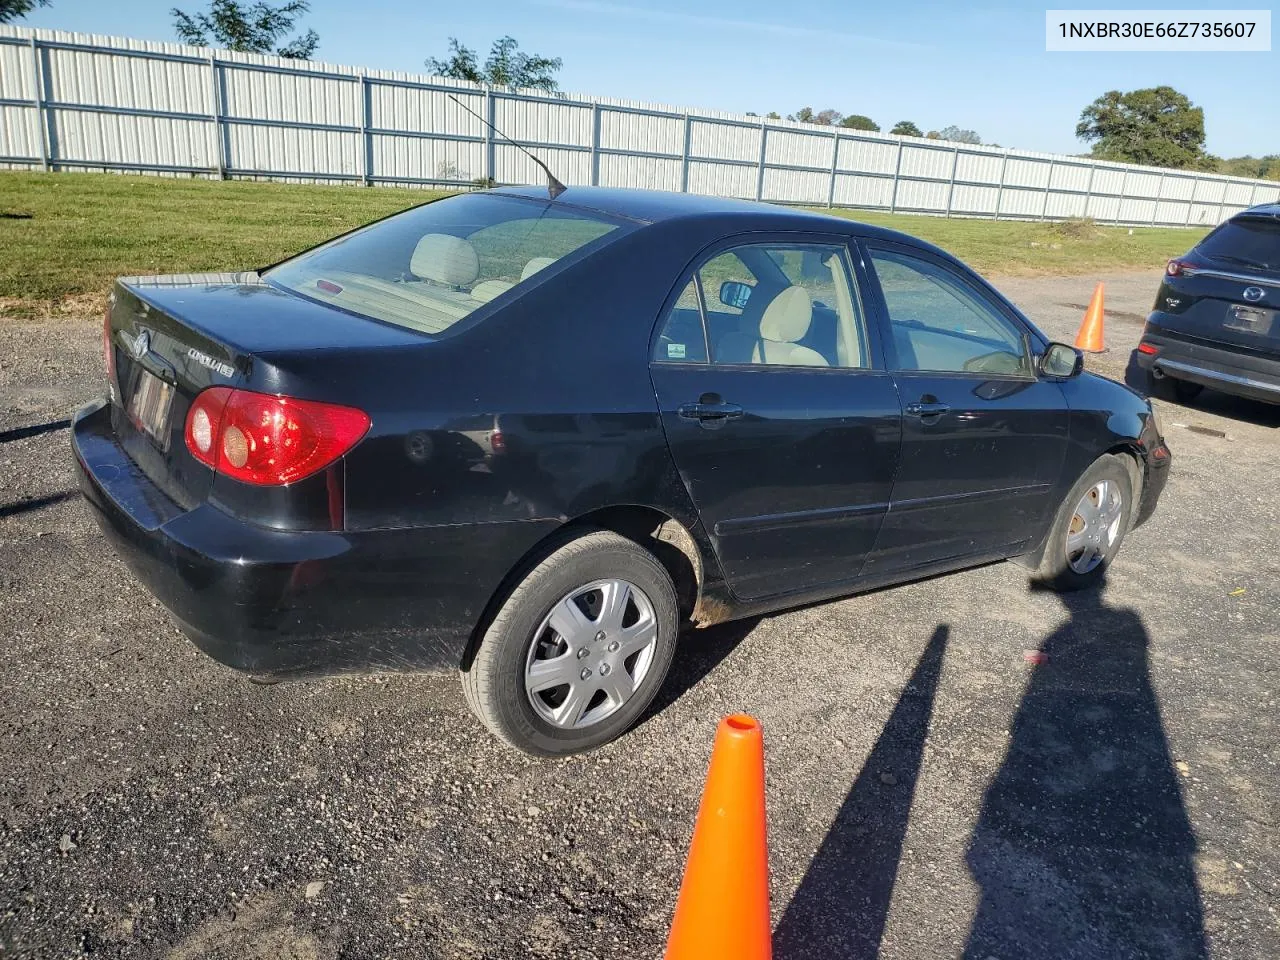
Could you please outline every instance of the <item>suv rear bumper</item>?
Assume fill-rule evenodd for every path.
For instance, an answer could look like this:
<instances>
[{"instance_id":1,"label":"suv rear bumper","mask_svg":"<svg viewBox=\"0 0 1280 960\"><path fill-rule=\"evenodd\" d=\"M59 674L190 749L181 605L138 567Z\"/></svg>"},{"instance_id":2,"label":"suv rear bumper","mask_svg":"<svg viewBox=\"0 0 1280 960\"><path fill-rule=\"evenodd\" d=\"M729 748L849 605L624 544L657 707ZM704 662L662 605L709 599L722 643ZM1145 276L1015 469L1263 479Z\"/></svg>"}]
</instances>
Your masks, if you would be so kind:
<instances>
[{"instance_id":1,"label":"suv rear bumper","mask_svg":"<svg viewBox=\"0 0 1280 960\"><path fill-rule=\"evenodd\" d=\"M506 573L539 534L536 522L353 532L282 531L244 522L206 503L186 511L164 495L129 458L112 433L109 407L102 400L81 410L72 421L72 445L81 489L118 554L201 650L228 666L262 675L283 676L378 670L458 668L483 610Z\"/></svg>"},{"instance_id":2,"label":"suv rear bumper","mask_svg":"<svg viewBox=\"0 0 1280 960\"><path fill-rule=\"evenodd\" d=\"M1155 354L1134 353L1137 364L1155 376L1166 376L1199 384L1223 392L1260 401L1280 404L1280 358L1261 357L1255 354L1180 338L1162 330L1150 319L1141 341L1157 349Z\"/></svg>"}]
</instances>

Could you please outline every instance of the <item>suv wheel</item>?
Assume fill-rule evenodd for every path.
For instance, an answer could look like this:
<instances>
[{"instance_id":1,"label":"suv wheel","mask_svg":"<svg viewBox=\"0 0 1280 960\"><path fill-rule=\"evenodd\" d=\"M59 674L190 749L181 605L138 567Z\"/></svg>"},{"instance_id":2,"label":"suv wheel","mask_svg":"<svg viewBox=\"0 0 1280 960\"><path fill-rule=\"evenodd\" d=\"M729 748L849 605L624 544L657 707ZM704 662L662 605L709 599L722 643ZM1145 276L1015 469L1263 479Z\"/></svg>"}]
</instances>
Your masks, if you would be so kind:
<instances>
[{"instance_id":1,"label":"suv wheel","mask_svg":"<svg viewBox=\"0 0 1280 960\"><path fill-rule=\"evenodd\" d=\"M587 529L553 543L504 600L484 635L469 669L461 673L462 684L470 707L491 732L518 750L537 756L560 756L594 749L620 736L643 713L664 680L673 656L679 620L677 594L668 572L652 554L635 542L610 531Z\"/></svg>"}]
</instances>

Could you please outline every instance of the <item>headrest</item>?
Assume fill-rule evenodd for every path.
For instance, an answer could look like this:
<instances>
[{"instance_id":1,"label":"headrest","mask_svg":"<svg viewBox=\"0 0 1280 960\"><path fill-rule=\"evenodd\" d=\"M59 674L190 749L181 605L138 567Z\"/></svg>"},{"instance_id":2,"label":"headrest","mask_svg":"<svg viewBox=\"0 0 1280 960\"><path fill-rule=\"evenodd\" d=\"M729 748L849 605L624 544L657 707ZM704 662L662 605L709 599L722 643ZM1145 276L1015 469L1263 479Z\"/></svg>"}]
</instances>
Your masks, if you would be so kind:
<instances>
[{"instance_id":1,"label":"headrest","mask_svg":"<svg viewBox=\"0 0 1280 960\"><path fill-rule=\"evenodd\" d=\"M479 274L479 261L474 247L466 240L448 234L427 234L419 240L411 257L410 271L419 278L454 287L465 287L474 282Z\"/></svg>"},{"instance_id":2,"label":"headrest","mask_svg":"<svg viewBox=\"0 0 1280 960\"><path fill-rule=\"evenodd\" d=\"M535 257L528 261L524 267L521 274L521 281L526 280L533 275L543 269L555 262L554 258L546 257Z\"/></svg>"},{"instance_id":3,"label":"headrest","mask_svg":"<svg viewBox=\"0 0 1280 960\"><path fill-rule=\"evenodd\" d=\"M760 322L760 335L766 340L783 343L790 343L800 340L808 331L812 316L812 300L807 290L798 286L790 286L782 291L773 299L765 310Z\"/></svg>"}]
</instances>

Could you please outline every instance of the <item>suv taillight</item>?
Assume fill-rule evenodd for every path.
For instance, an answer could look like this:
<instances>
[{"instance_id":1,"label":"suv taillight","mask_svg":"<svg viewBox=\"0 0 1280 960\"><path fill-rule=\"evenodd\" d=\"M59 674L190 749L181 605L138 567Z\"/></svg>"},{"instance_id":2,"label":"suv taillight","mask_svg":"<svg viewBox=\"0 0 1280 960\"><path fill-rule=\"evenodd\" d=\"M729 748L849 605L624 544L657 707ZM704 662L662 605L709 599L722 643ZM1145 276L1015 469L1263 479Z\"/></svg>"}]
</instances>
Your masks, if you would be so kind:
<instances>
[{"instance_id":1,"label":"suv taillight","mask_svg":"<svg viewBox=\"0 0 1280 960\"><path fill-rule=\"evenodd\" d=\"M361 410L338 405L223 387L211 387L197 395L188 412L184 433L187 447L195 459L236 480L257 485L286 485L314 474L350 451L369 429L371 419Z\"/></svg>"},{"instance_id":2,"label":"suv taillight","mask_svg":"<svg viewBox=\"0 0 1280 960\"><path fill-rule=\"evenodd\" d=\"M1174 277L1186 275L1192 272L1192 265L1186 261L1175 258L1169 260L1166 266L1166 275Z\"/></svg>"}]
</instances>

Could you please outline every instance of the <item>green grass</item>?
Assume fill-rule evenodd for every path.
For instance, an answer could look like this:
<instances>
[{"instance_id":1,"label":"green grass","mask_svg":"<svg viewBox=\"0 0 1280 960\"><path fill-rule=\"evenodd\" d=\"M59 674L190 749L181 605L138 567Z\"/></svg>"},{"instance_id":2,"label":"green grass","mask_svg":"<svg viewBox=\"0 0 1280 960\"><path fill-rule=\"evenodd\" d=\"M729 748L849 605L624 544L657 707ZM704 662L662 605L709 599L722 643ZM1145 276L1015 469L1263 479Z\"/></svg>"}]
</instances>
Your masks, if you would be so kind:
<instances>
[{"instance_id":1,"label":"green grass","mask_svg":"<svg viewBox=\"0 0 1280 960\"><path fill-rule=\"evenodd\" d=\"M345 230L441 195L421 190L297 185L96 174L0 172L0 312L16 315L47 313L87 314L105 293L112 278L119 275L234 270L263 266ZM933 218L855 211L833 211L839 215L905 231L943 247L984 273L1035 273L1080 274L1131 268L1155 269L1169 257L1188 250L1205 231L1120 228Z\"/></svg>"}]
</instances>

